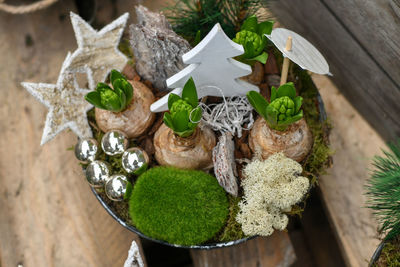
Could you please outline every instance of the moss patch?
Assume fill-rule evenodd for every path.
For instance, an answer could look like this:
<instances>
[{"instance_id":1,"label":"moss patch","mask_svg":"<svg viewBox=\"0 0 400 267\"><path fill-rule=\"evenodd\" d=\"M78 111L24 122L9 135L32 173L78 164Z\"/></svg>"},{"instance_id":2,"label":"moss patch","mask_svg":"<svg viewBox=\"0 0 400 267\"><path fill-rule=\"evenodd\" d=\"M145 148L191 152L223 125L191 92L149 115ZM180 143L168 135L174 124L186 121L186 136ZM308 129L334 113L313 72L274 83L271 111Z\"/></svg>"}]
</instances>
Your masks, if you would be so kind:
<instances>
[{"instance_id":1,"label":"moss patch","mask_svg":"<svg viewBox=\"0 0 400 267\"><path fill-rule=\"evenodd\" d=\"M245 235L242 230L241 226L236 220L236 216L239 212L239 208L238 204L242 198L238 197L234 197L230 195L229 196L229 216L226 225L223 230L220 234L217 239L217 241L222 242L226 242L241 239L245 237Z\"/></svg>"},{"instance_id":2,"label":"moss patch","mask_svg":"<svg viewBox=\"0 0 400 267\"><path fill-rule=\"evenodd\" d=\"M130 214L133 222L136 227L145 234L154 238L166 241L173 244L188 245L193 245L202 243L213 238L221 229L225 224L228 214L228 208L229 204L225 192L214 177L201 171L186 170L182 170L170 167L156 167L149 170L139 177L133 189L129 204Z\"/></svg>"},{"instance_id":3,"label":"moss patch","mask_svg":"<svg viewBox=\"0 0 400 267\"><path fill-rule=\"evenodd\" d=\"M317 184L317 177L325 173L326 168L330 166L330 157L333 153L329 146L328 136L331 126L326 118L320 118L321 115L319 111L319 105L317 97L317 89L310 76L303 70L296 66L293 70L294 80L297 80L297 86L299 93L303 98L303 106L304 116L313 135L314 141L312 151L303 164L304 174L310 178L313 185Z\"/></svg>"},{"instance_id":4,"label":"moss patch","mask_svg":"<svg viewBox=\"0 0 400 267\"><path fill-rule=\"evenodd\" d=\"M400 239L399 237L387 243L386 243L377 262L372 265L375 267L396 267L400 266Z\"/></svg>"}]
</instances>

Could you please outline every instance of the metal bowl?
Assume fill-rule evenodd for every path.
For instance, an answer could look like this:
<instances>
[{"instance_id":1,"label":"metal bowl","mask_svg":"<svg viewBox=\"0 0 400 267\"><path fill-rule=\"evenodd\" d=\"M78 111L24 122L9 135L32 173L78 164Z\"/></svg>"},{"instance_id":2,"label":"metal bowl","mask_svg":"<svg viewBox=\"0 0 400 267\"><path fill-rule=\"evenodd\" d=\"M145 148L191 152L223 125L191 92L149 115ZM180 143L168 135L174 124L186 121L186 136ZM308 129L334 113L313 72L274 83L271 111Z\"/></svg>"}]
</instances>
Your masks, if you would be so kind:
<instances>
[{"instance_id":1,"label":"metal bowl","mask_svg":"<svg viewBox=\"0 0 400 267\"><path fill-rule=\"evenodd\" d=\"M94 188L91 188L95 196L107 212L119 223L124 227L129 230L148 240L165 245L178 248L197 249L201 249L208 250L212 249L217 248L227 247L239 244L251 239L252 239L258 236L253 236L227 242L211 243L200 245L187 246L181 245L173 244L160 240L152 238L144 234L133 226L128 224L117 215L108 205ZM321 122L325 121L327 117L322 99L318 91L317 92L317 96L319 111L319 118Z\"/></svg>"},{"instance_id":2,"label":"metal bowl","mask_svg":"<svg viewBox=\"0 0 400 267\"><path fill-rule=\"evenodd\" d=\"M372 256L368 266L371 267L377 262L385 245L385 242L381 242L377 248Z\"/></svg>"}]
</instances>

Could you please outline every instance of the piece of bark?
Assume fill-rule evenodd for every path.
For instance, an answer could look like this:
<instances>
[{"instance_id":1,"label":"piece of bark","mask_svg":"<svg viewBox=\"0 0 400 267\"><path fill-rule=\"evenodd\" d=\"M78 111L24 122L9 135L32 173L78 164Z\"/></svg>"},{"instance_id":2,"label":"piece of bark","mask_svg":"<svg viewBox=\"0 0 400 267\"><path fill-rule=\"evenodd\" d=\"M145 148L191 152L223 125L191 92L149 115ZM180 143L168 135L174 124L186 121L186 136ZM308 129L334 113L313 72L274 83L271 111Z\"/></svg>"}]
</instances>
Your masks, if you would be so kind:
<instances>
[{"instance_id":1,"label":"piece of bark","mask_svg":"<svg viewBox=\"0 0 400 267\"><path fill-rule=\"evenodd\" d=\"M185 67L181 58L184 53L188 52L191 48L188 42L173 31L165 16L159 13L155 13L150 11L142 5L136 6L136 12L138 19L138 24L132 24L130 27L130 40L134 55L136 64L136 70L141 77L149 81L159 90L168 90L165 81L167 78L175 74Z\"/></svg>"},{"instance_id":2,"label":"piece of bark","mask_svg":"<svg viewBox=\"0 0 400 267\"><path fill-rule=\"evenodd\" d=\"M152 127L148 133L148 135L153 135L159 128L163 122L163 116L157 116L157 117Z\"/></svg>"},{"instance_id":3,"label":"piece of bark","mask_svg":"<svg viewBox=\"0 0 400 267\"><path fill-rule=\"evenodd\" d=\"M271 51L268 55L268 58L266 64L264 65L264 69L266 74L279 74L280 72L277 64L276 59L273 53Z\"/></svg>"},{"instance_id":4,"label":"piece of bark","mask_svg":"<svg viewBox=\"0 0 400 267\"><path fill-rule=\"evenodd\" d=\"M269 74L267 75L266 76L266 80L268 84L268 85L272 87L273 86L277 88L280 86L280 81L281 77L279 75L275 74Z\"/></svg>"},{"instance_id":5,"label":"piece of bark","mask_svg":"<svg viewBox=\"0 0 400 267\"><path fill-rule=\"evenodd\" d=\"M236 197L238 196L238 189L236 163L235 164L234 151L235 147L234 142L232 139L232 133L226 132L221 135L217 144L214 148L212 153L212 157L214 166L214 174L217 179L219 184L224 188L226 192Z\"/></svg>"},{"instance_id":6,"label":"piece of bark","mask_svg":"<svg viewBox=\"0 0 400 267\"><path fill-rule=\"evenodd\" d=\"M264 69L263 65L259 62L257 61L252 67L252 73L242 78L242 80L244 80L248 82L253 84L258 85L262 83L264 79Z\"/></svg>"},{"instance_id":7,"label":"piece of bark","mask_svg":"<svg viewBox=\"0 0 400 267\"><path fill-rule=\"evenodd\" d=\"M249 146L245 143L241 143L240 146L240 150L244 157L248 159L251 159L251 152Z\"/></svg>"},{"instance_id":8,"label":"piece of bark","mask_svg":"<svg viewBox=\"0 0 400 267\"><path fill-rule=\"evenodd\" d=\"M269 87L267 83L263 83L259 85L260 91L260 93L264 98L269 99L270 99L270 92Z\"/></svg>"}]
</instances>

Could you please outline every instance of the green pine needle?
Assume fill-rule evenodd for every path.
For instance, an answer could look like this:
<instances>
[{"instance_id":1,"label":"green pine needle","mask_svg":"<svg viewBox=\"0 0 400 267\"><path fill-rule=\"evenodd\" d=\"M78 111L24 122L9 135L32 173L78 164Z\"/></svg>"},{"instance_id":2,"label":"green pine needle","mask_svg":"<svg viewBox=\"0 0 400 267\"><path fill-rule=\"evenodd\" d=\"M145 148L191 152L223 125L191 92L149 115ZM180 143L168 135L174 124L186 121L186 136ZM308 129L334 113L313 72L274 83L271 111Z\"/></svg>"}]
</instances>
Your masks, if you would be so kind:
<instances>
[{"instance_id":1,"label":"green pine needle","mask_svg":"<svg viewBox=\"0 0 400 267\"><path fill-rule=\"evenodd\" d=\"M384 156L375 156L373 163L375 169L372 173L370 178L367 183L367 196L369 199L367 203L369 208L373 209L374 213L381 223L381 232L387 232L386 240L391 240L400 234L400 140L396 143L388 144L390 151L383 151Z\"/></svg>"},{"instance_id":2,"label":"green pine needle","mask_svg":"<svg viewBox=\"0 0 400 267\"><path fill-rule=\"evenodd\" d=\"M222 28L228 36L232 39L239 30L244 20L248 17L255 14L259 8L266 6L267 0L176 0L175 4L165 8L166 15L173 28L176 33L183 36L193 43L199 30L202 38L209 32L216 23L220 23ZM263 18L258 17L261 21L269 19L267 17Z\"/></svg>"}]
</instances>

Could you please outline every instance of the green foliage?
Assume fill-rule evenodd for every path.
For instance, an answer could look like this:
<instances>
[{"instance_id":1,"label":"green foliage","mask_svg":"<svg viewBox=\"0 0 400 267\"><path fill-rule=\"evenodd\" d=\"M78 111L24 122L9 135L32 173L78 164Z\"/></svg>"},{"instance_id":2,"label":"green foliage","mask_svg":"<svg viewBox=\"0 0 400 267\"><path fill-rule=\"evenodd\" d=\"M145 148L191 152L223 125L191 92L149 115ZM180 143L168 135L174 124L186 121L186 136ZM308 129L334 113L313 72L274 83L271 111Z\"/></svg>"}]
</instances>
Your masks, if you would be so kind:
<instances>
[{"instance_id":1,"label":"green foliage","mask_svg":"<svg viewBox=\"0 0 400 267\"><path fill-rule=\"evenodd\" d=\"M396 143L392 143L388 144L390 151L383 151L384 156L375 156L373 162L375 168L372 173L371 176L366 185L368 201L368 207L373 209L375 215L377 216L381 223L381 227L380 231L387 232L385 240L390 240L396 237L400 234L400 140Z\"/></svg>"},{"instance_id":2,"label":"green foliage","mask_svg":"<svg viewBox=\"0 0 400 267\"><path fill-rule=\"evenodd\" d=\"M102 109L108 110L114 112L119 112L124 110L131 102L133 98L133 88L132 86L121 73L116 70L112 70L110 76L111 83L114 89L111 89L106 83L98 83L95 91L88 93L85 97L85 99L96 107Z\"/></svg>"},{"instance_id":3,"label":"green foliage","mask_svg":"<svg viewBox=\"0 0 400 267\"><path fill-rule=\"evenodd\" d=\"M277 89L274 87L271 88L271 101L272 102L268 103L263 96L259 93L255 91L251 91L247 93L247 97L250 103L253 107L266 121L271 128L280 131L285 131L289 125L299 120L303 117L303 112L304 111L300 110L302 104L303 98L300 96L296 96L296 91L292 81L281 86Z\"/></svg>"},{"instance_id":4,"label":"green foliage","mask_svg":"<svg viewBox=\"0 0 400 267\"><path fill-rule=\"evenodd\" d=\"M226 225L221 233L218 238L218 241L227 242L241 239L245 237L245 234L243 233L241 225L236 221L236 216L238 213L240 209L238 205L241 199L240 197L235 197L231 195L228 195L229 201L229 214L228 219Z\"/></svg>"},{"instance_id":5,"label":"green foliage","mask_svg":"<svg viewBox=\"0 0 400 267\"><path fill-rule=\"evenodd\" d=\"M153 238L166 241L172 244L189 245L200 244L209 240L215 236L222 228L225 225L228 214L228 200L225 192L214 177L201 171L187 170L183 170L171 167L156 167L149 170L140 176L134 186L130 199L129 206L131 218L135 226L145 234Z\"/></svg>"},{"instance_id":6,"label":"green foliage","mask_svg":"<svg viewBox=\"0 0 400 267\"><path fill-rule=\"evenodd\" d=\"M330 157L333 153L329 146L329 141L328 136L331 126L326 118L321 118L318 101L317 99L318 91L309 74L298 66L292 65L292 71L290 74L291 78L296 81L296 87L299 91L299 95L303 98L302 109L308 126L312 133L314 139L311 153L309 155L303 164L303 175L309 177L312 185L317 184L317 177L325 173L326 168L330 165L331 162ZM282 61L282 54L277 50L278 55L277 59Z\"/></svg>"},{"instance_id":7,"label":"green foliage","mask_svg":"<svg viewBox=\"0 0 400 267\"><path fill-rule=\"evenodd\" d=\"M176 0L174 5L167 7L165 11L166 15L174 30L178 34L183 36L193 44L199 31L202 38L209 32L216 23L220 23L222 28L229 38L233 38L245 19L256 13L258 9L266 5L267 1L259 0Z\"/></svg>"},{"instance_id":8,"label":"green foliage","mask_svg":"<svg viewBox=\"0 0 400 267\"><path fill-rule=\"evenodd\" d=\"M266 63L268 55L264 50L267 44L267 39L264 34L270 34L272 30L273 25L273 21L265 21L259 24L257 17L253 15L247 18L244 22L240 30L233 39L234 42L240 44L244 47L245 53L237 58L246 63L252 64L254 61L258 61L264 64Z\"/></svg>"},{"instance_id":9,"label":"green foliage","mask_svg":"<svg viewBox=\"0 0 400 267\"><path fill-rule=\"evenodd\" d=\"M165 125L173 130L175 134L179 135L181 137L187 137L193 134L202 116L202 111L200 107L198 107L198 100L197 91L194 82L191 77L186 83L183 89L182 93L182 97L172 93L169 95L168 102L168 108L170 112L165 112L163 118Z\"/></svg>"}]
</instances>

